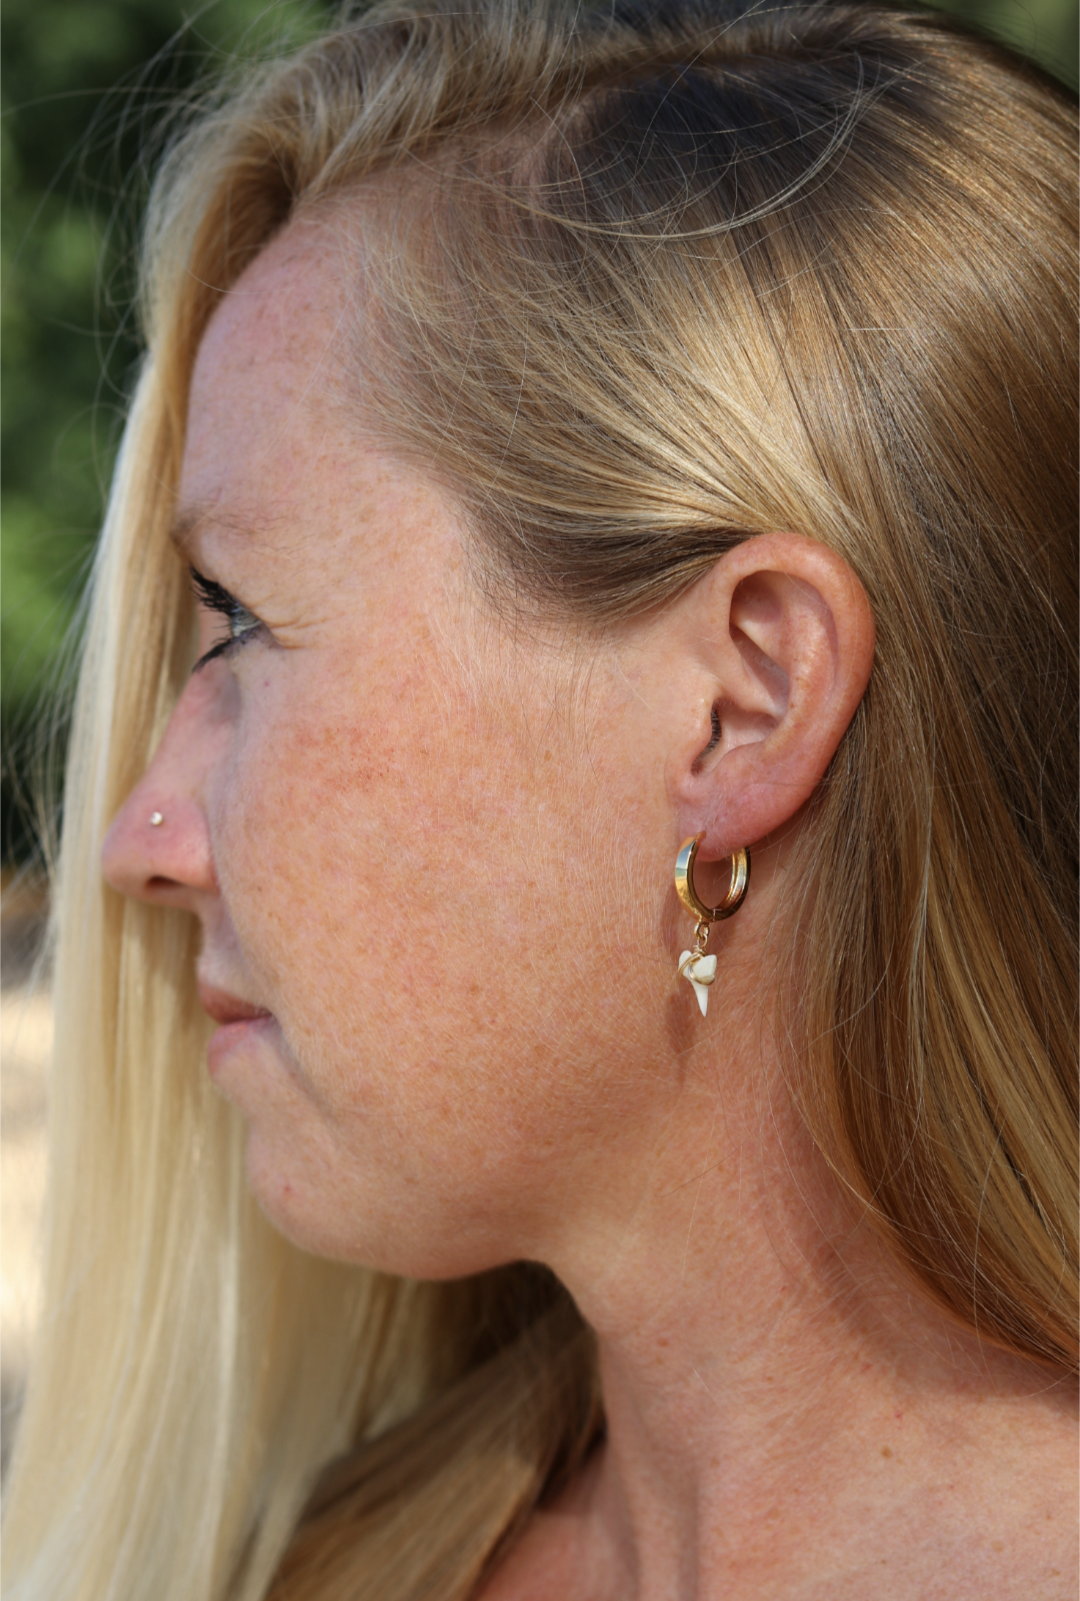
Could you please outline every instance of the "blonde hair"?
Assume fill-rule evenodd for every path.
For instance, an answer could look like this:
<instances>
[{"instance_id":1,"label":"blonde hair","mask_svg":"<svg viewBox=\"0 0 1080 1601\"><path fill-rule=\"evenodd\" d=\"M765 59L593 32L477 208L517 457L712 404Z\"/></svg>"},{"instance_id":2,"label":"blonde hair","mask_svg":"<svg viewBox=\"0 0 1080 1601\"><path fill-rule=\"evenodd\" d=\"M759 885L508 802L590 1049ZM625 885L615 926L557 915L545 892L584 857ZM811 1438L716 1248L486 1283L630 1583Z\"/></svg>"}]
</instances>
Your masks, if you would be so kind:
<instances>
[{"instance_id":1,"label":"blonde hair","mask_svg":"<svg viewBox=\"0 0 1080 1601\"><path fill-rule=\"evenodd\" d=\"M98 877L104 827L147 764L190 664L190 603L166 535L183 444L187 388L196 346L217 301L269 239L302 209L344 202L362 180L395 168L397 200L378 199L373 266L380 335L364 359L388 437L449 483L471 512L477 576L495 604L569 612L598 628L676 593L735 542L773 528L804 530L844 554L868 590L879 631L873 681L817 797L788 917L791 1086L820 1148L929 1296L988 1340L1031 1358L1072 1365L1076 1354L1075 833L1075 119L1070 101L1036 73L931 17L840 5L736 13L707 6L584 14L553 4L386 4L227 91L174 146L151 202L145 280L148 360L133 403L100 549L76 709L56 901L56 1027L46 1311L12 1468L5 1553L10 1601L265 1596L407 1598L465 1598L555 1475L573 1470L601 1423L590 1336L557 1283L528 1265L445 1286L414 1284L309 1258L272 1232L245 1192L239 1121L207 1085L188 916L121 900ZM298 1527L319 1471L352 1448Z\"/></svg>"}]
</instances>

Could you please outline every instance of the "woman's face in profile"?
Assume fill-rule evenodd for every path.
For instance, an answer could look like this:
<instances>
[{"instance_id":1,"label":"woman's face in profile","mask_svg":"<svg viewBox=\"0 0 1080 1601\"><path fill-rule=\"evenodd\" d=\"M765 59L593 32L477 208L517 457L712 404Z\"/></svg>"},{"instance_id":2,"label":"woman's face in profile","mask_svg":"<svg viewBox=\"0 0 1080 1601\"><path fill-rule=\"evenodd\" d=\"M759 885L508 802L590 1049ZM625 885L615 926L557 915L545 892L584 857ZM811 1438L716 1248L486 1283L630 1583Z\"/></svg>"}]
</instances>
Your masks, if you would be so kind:
<instances>
[{"instance_id":1,"label":"woman's face in profile","mask_svg":"<svg viewBox=\"0 0 1080 1601\"><path fill-rule=\"evenodd\" d=\"M664 705L641 711L650 679L648 630L601 650L512 636L485 611L470 582L459 517L449 496L363 437L343 384L344 298L325 236L309 222L273 243L222 303L198 352L178 516L185 560L236 601L231 619L200 604L200 657L153 763L113 825L105 847L105 871L118 888L193 909L204 929L198 975L206 1009L222 1023L210 1049L211 1074L248 1121L250 1181L273 1220L307 1248L419 1275L462 1274L535 1247L565 1206L567 1185L583 1205L604 1179L595 1153L615 1157L657 1090L641 1068L672 1021L645 957L670 959L626 935L630 902L610 899L633 855L663 898L670 864L663 762L642 760L642 726L662 744Z\"/></svg>"}]
</instances>

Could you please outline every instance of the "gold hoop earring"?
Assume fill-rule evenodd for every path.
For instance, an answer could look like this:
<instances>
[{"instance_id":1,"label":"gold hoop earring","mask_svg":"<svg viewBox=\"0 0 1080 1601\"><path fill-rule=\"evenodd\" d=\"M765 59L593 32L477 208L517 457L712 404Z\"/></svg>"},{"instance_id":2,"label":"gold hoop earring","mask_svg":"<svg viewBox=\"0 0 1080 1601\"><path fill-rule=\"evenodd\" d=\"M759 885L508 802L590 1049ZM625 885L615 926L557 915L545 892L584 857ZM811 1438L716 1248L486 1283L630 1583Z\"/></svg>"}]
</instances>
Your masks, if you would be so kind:
<instances>
[{"instance_id":1,"label":"gold hoop earring","mask_svg":"<svg viewBox=\"0 0 1080 1601\"><path fill-rule=\"evenodd\" d=\"M731 856L731 882L724 900L715 907L708 907L699 897L694 886L693 871L699 847L704 835L703 831L685 841L679 852L675 867L675 886L680 899L689 912L697 919L693 949L681 953L677 972L691 982L703 1016L707 1014L708 992L716 977L717 957L704 955L712 922L728 919L739 909L746 895L750 873L750 852L742 848Z\"/></svg>"}]
</instances>

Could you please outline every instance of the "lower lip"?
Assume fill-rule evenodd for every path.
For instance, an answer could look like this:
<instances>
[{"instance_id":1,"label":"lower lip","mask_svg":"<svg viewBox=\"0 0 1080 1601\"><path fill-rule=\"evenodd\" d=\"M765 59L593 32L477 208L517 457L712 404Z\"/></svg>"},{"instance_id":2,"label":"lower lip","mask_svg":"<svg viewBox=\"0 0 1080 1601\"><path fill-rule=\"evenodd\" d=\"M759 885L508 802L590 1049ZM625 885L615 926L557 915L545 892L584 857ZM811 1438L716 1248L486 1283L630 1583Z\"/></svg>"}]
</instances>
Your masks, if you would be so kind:
<instances>
[{"instance_id":1,"label":"lower lip","mask_svg":"<svg viewBox=\"0 0 1080 1601\"><path fill-rule=\"evenodd\" d=\"M218 1027L211 1037L208 1046L208 1067L211 1078L215 1078L229 1056L255 1042L260 1035L264 1035L276 1026L276 1019L269 1013L254 1018L235 1021Z\"/></svg>"}]
</instances>

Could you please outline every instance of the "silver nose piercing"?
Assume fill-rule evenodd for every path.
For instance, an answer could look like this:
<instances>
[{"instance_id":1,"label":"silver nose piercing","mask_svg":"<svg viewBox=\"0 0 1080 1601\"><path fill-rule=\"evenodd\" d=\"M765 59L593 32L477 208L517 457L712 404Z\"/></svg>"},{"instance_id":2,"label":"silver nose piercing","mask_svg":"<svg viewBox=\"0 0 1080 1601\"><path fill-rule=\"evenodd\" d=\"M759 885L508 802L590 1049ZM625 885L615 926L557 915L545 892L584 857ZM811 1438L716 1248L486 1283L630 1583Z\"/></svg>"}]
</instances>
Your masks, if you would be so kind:
<instances>
[{"instance_id":1,"label":"silver nose piercing","mask_svg":"<svg viewBox=\"0 0 1080 1601\"><path fill-rule=\"evenodd\" d=\"M161 826L164 821L164 815L159 811L155 810L150 816L149 821L150 826L155 828Z\"/></svg>"}]
</instances>

